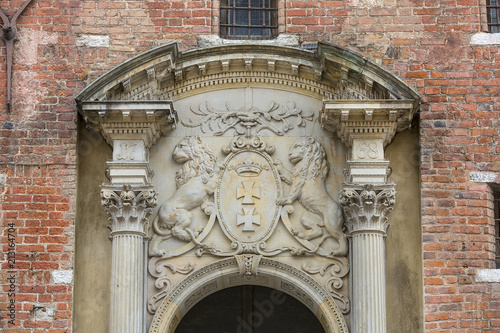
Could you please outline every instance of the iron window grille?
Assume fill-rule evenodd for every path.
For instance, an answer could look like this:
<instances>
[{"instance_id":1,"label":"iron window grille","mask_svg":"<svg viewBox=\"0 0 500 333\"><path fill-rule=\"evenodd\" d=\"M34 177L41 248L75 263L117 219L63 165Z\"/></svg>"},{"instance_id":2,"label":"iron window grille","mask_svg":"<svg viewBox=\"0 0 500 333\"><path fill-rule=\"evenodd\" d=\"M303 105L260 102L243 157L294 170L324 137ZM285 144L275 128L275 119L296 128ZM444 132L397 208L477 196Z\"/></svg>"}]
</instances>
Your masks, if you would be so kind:
<instances>
[{"instance_id":1,"label":"iron window grille","mask_svg":"<svg viewBox=\"0 0 500 333\"><path fill-rule=\"evenodd\" d=\"M495 223L495 243L496 251L495 256L496 268L500 269L500 188L496 186L493 190L494 215Z\"/></svg>"},{"instance_id":2,"label":"iron window grille","mask_svg":"<svg viewBox=\"0 0 500 333\"><path fill-rule=\"evenodd\" d=\"M276 37L278 29L277 18L277 0L221 0L220 11L220 31L221 37L231 39L270 39Z\"/></svg>"},{"instance_id":3,"label":"iron window grille","mask_svg":"<svg viewBox=\"0 0 500 333\"><path fill-rule=\"evenodd\" d=\"M488 27L488 31L492 33L496 33L500 32L500 0L487 0L487 4L486 9L487 7Z\"/></svg>"}]
</instances>

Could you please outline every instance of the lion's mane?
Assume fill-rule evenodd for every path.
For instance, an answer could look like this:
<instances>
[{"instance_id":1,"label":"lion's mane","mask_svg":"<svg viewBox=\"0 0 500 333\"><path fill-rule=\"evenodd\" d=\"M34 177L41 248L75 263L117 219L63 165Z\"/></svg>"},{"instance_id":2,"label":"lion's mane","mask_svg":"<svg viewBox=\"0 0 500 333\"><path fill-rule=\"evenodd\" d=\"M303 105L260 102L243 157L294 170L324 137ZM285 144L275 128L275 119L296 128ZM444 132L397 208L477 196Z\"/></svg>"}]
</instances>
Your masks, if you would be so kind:
<instances>
[{"instance_id":1,"label":"lion's mane","mask_svg":"<svg viewBox=\"0 0 500 333\"><path fill-rule=\"evenodd\" d=\"M187 137L183 139L187 142L189 148L188 155L191 159L189 161L185 162L181 169L176 174L175 180L177 189L186 183L194 177L201 177L203 184L206 184L216 171L216 165L217 163L215 154L207 147L203 145L201 139L198 137Z\"/></svg>"},{"instance_id":2,"label":"lion's mane","mask_svg":"<svg viewBox=\"0 0 500 333\"><path fill-rule=\"evenodd\" d=\"M326 154L324 149L318 141L311 137L306 137L299 139L304 145L307 149L302 160L296 164L292 171L292 178L294 179L298 177L303 179L314 180L318 178L320 179L324 179L328 176L329 170L329 164L326 158Z\"/></svg>"}]
</instances>

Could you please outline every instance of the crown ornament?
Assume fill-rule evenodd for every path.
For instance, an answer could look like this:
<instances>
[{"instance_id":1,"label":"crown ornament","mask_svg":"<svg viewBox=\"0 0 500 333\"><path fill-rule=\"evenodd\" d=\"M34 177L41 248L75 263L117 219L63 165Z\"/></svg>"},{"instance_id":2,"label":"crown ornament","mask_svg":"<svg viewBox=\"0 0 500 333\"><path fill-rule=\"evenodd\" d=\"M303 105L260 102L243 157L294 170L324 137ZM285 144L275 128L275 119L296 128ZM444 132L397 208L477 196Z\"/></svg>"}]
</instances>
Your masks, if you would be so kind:
<instances>
[{"instance_id":1,"label":"crown ornament","mask_svg":"<svg viewBox=\"0 0 500 333\"><path fill-rule=\"evenodd\" d=\"M267 170L270 168L266 165L262 165L258 163L256 163L250 158L246 158L243 162L234 165L230 165L228 169L231 170L235 170L235 171L239 176L248 177L258 177L263 170Z\"/></svg>"}]
</instances>

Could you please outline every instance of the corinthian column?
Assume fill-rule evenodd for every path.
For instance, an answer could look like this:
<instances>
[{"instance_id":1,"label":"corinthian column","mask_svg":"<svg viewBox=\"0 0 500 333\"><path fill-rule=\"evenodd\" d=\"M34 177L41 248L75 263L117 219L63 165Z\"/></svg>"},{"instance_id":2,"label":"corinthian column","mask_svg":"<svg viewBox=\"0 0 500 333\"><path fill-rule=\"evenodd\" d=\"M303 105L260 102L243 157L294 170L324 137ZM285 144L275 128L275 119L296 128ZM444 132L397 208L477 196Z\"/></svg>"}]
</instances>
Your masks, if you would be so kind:
<instances>
[{"instance_id":1,"label":"corinthian column","mask_svg":"<svg viewBox=\"0 0 500 333\"><path fill-rule=\"evenodd\" d=\"M388 225L388 214L392 210L395 200L394 184L375 185L371 184L363 185L346 184L341 194L341 199L351 240L352 308L352 323L351 332L356 333L366 332L373 333L386 333L386 304L385 271L385 238Z\"/></svg>"},{"instance_id":2,"label":"corinthian column","mask_svg":"<svg viewBox=\"0 0 500 333\"><path fill-rule=\"evenodd\" d=\"M151 183L154 174L149 164L149 150L161 134L173 129L176 123L176 115L171 101L101 101L93 100L81 103L80 107L86 123L102 134L104 138L113 149L112 159L107 162L107 174L111 183L102 185L101 192L102 203L109 215L112 245L110 317L109 333L144 333L146 324L145 315L145 286L144 275L146 271L145 265L145 226L156 202L156 194ZM154 79L154 69L150 69L146 73L149 79ZM125 80L122 85L130 88L130 80Z\"/></svg>"},{"instance_id":3,"label":"corinthian column","mask_svg":"<svg viewBox=\"0 0 500 333\"><path fill-rule=\"evenodd\" d=\"M156 193L152 190L152 186L110 185L103 185L101 192L102 203L108 213L111 228L112 248L111 292L110 333L139 333L144 332L143 312L145 307L143 290L144 286L144 239L145 235L144 227L156 203Z\"/></svg>"},{"instance_id":4,"label":"corinthian column","mask_svg":"<svg viewBox=\"0 0 500 333\"><path fill-rule=\"evenodd\" d=\"M410 125L418 104L416 100L392 99L384 100L368 100L358 101L340 100L324 101L321 122L324 128L336 134L348 148L348 157L345 173L346 181L341 192L341 200L350 236L351 298L351 332L356 333L386 333L385 239L389 213L395 202L395 184L388 182L391 171L389 161L385 159L385 149L391 142L397 132L407 129Z\"/></svg>"}]
</instances>

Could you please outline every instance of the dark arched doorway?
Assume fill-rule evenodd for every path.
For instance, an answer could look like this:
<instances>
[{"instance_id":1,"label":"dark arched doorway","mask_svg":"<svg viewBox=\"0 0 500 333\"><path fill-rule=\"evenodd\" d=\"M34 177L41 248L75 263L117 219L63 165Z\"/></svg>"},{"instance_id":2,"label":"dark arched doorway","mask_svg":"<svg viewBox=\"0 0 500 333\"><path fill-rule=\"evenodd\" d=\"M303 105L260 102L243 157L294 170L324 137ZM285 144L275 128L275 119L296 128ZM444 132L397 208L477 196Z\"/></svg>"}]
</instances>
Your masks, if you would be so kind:
<instances>
[{"instance_id":1,"label":"dark arched doorway","mask_svg":"<svg viewBox=\"0 0 500 333\"><path fill-rule=\"evenodd\" d=\"M183 318L176 329L175 333L265 333L283 332L292 333L325 333L324 329L314 314L300 302L291 296L279 291L266 287L245 285L225 289L217 292L207 297L194 306Z\"/></svg>"}]
</instances>

